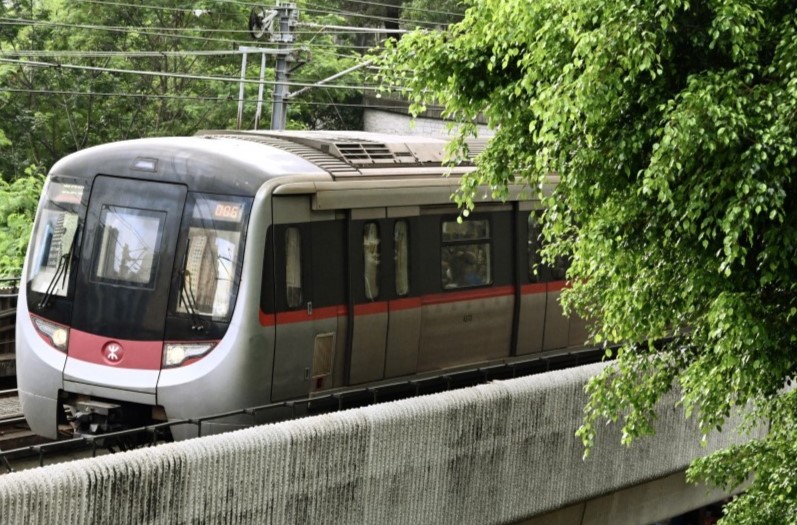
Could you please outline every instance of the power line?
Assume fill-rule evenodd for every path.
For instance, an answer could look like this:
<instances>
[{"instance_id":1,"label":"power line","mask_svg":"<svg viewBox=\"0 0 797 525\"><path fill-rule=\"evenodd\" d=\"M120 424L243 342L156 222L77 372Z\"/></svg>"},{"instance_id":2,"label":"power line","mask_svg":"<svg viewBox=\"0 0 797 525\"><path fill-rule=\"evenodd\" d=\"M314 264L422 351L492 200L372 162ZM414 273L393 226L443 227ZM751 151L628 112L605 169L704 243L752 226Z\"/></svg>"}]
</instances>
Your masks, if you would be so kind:
<instances>
[{"instance_id":1,"label":"power line","mask_svg":"<svg viewBox=\"0 0 797 525\"><path fill-rule=\"evenodd\" d=\"M409 10L433 14L440 14L452 16L463 16L463 13L459 13L447 11L437 10L425 8L410 8ZM363 0L346 0L350 2L367 5L383 7L397 7L396 5ZM402 10L407 8L402 6Z\"/></svg>"},{"instance_id":2,"label":"power line","mask_svg":"<svg viewBox=\"0 0 797 525\"><path fill-rule=\"evenodd\" d=\"M177 51L89 51L67 50L9 50L0 50L0 57L38 57L47 58L58 57L81 58L132 58L171 57L229 56L242 55L247 53L252 54L252 50L199 50Z\"/></svg>"},{"instance_id":3,"label":"power line","mask_svg":"<svg viewBox=\"0 0 797 525\"><path fill-rule=\"evenodd\" d=\"M328 9L310 3L306 4L314 7L310 8L305 8L304 11L309 13L322 14L327 14L344 16L362 18L381 21L384 22L389 21L398 23L402 22L407 23L415 23L420 25L435 26L440 25L435 22L414 20L383 16L369 15L353 12L341 10L332 10Z\"/></svg>"},{"instance_id":4,"label":"power line","mask_svg":"<svg viewBox=\"0 0 797 525\"><path fill-rule=\"evenodd\" d=\"M237 44L243 41L235 40L169 33L162 33L154 31L149 31L145 28L132 28L128 26L121 26L117 27L109 26L82 24L73 24L45 21L41 21L21 19L12 19L4 17L0 17L0 22L9 25L35 26L54 27L61 27L71 29L82 29L99 30L130 34L130 33L143 35L169 37L169 38L193 40L207 42L213 42L229 44Z\"/></svg>"},{"instance_id":5,"label":"power line","mask_svg":"<svg viewBox=\"0 0 797 525\"><path fill-rule=\"evenodd\" d=\"M161 100L183 100L203 102L226 103L233 103L237 104L242 101L237 97L231 96L175 95L167 95L120 92L95 92L64 90L36 89L35 90L0 87L0 92L27 94L63 96L73 96L115 98L141 98ZM330 101L331 102L323 102L304 100L292 100L290 105L322 106L335 105L341 107L349 107L383 109L406 110L407 105L387 106L375 106L371 105ZM244 99L243 104L256 104L258 101ZM322 88L327 86L318 86Z\"/></svg>"},{"instance_id":6,"label":"power line","mask_svg":"<svg viewBox=\"0 0 797 525\"><path fill-rule=\"evenodd\" d=\"M277 85L276 81L244 79L235 77L225 77L180 73L161 71L138 70L92 66L86 66L71 64L55 63L14 59L0 58L0 63L16 64L24 66L91 71L109 73L128 74L196 80L215 81L229 83L239 83L256 84ZM374 91L380 89L373 85L352 85L326 84L325 87L337 89L345 89ZM314 83L288 81L284 84L299 87L316 87Z\"/></svg>"},{"instance_id":7,"label":"power line","mask_svg":"<svg viewBox=\"0 0 797 525\"><path fill-rule=\"evenodd\" d=\"M219 29L209 29L198 27L181 27L125 26L112 26L89 24L74 24L59 22L44 21L16 18L0 17L0 22L10 25L56 27L60 28L94 30L122 33L154 36L229 44L242 44L243 40L236 40L180 34L178 33L193 32L227 33L236 34L248 34L249 30ZM322 25L305 23L305 27L318 27L323 33L316 31L293 31L294 35L316 35L320 34L333 35L350 34L354 32L366 34L405 33L410 31L404 30L388 30L380 28L372 28L345 26ZM332 44L326 44L333 47L344 47L362 49L370 49L370 46L359 46ZM327 31L327 29L340 29L336 32Z\"/></svg>"},{"instance_id":8,"label":"power line","mask_svg":"<svg viewBox=\"0 0 797 525\"><path fill-rule=\"evenodd\" d=\"M197 13L198 11L204 14L210 11L194 8L182 8L159 6L153 5L135 4L120 2L114 2L103 0L72 0L77 2L122 7L129 7L143 9L155 10L173 12Z\"/></svg>"},{"instance_id":9,"label":"power line","mask_svg":"<svg viewBox=\"0 0 797 525\"><path fill-rule=\"evenodd\" d=\"M380 28L372 28L334 25L310 23L300 23L297 25L308 27L314 27L324 29L333 29L340 30L342 33L324 33L327 34L346 34L351 31L362 33L408 33L411 31L405 30L395 30ZM298 31L294 34L301 34L303 33Z\"/></svg>"}]
</instances>

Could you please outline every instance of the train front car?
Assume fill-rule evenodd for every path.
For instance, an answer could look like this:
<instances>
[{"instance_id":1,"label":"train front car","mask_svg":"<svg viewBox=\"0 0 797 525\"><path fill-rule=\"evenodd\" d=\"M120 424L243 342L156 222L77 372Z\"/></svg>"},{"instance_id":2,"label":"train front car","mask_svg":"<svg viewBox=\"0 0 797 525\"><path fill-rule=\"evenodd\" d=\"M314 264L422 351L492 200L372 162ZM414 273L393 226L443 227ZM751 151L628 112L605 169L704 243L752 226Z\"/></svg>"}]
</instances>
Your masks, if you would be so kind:
<instances>
[{"instance_id":1,"label":"train front car","mask_svg":"<svg viewBox=\"0 0 797 525\"><path fill-rule=\"evenodd\" d=\"M24 290L19 297L16 338L19 395L25 415L33 432L56 439L59 425L69 423L80 432L96 433L165 420L220 412L267 401L267 385L242 390L234 385L258 385L271 365L268 340L256 341L260 294L259 269L241 286L245 266L261 268L265 241L256 231L267 226L268 214L264 188L272 177L298 173L325 174L320 169L283 151L242 141L214 140L199 137L137 140L96 147L66 157L51 169L39 206L23 274ZM240 350L260 347L265 351L257 354Z\"/></svg>"}]
</instances>

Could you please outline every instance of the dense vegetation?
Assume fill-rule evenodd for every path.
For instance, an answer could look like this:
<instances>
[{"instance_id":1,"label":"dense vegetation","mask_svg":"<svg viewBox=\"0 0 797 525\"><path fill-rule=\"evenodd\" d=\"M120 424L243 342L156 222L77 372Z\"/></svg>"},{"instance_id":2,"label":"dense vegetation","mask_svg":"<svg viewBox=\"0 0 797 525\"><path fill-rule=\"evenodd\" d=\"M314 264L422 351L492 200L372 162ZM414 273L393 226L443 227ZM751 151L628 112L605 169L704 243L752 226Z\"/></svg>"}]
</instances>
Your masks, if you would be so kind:
<instances>
[{"instance_id":1,"label":"dense vegetation","mask_svg":"<svg viewBox=\"0 0 797 525\"><path fill-rule=\"evenodd\" d=\"M485 182L500 196L508 183L524 181L537 188L551 172L562 178L545 215L548 257L572 257L566 302L584 316L598 320L595 341L623 342L616 363L588 385L591 398L580 434L587 448L592 445L600 419L622 420L626 443L654 431L653 407L674 384L680 388L680 404L698 420L704 433L723 426L733 408L750 404L753 422L770 426L768 436L695 462L688 476L733 488L752 476L750 488L730 505L724 524L797 524L797 392L789 388L797 370L797 7L791 0L475 0L464 21L443 32L423 32L405 36L381 63L384 83L409 87L418 109L433 101L444 104L449 116L463 123L462 134L472 133L474 116L483 111L497 135L483 155L479 175L463 184L460 201L470 208L475 185ZM672 342L657 350L642 341L659 341L673 335Z\"/></svg>"},{"instance_id":2,"label":"dense vegetation","mask_svg":"<svg viewBox=\"0 0 797 525\"><path fill-rule=\"evenodd\" d=\"M242 45L275 48L267 36L257 42L250 38L248 24L252 2L222 0L146 2L142 0L25 0L0 2L0 162L0 178L9 184L0 189L0 275L18 273L27 235L23 227L33 211L20 205L35 206L34 173L43 172L64 155L97 144L136 137L190 134L202 129L231 129L236 127L242 55L229 53ZM359 0L314 0L298 2L300 24L294 28L296 62L291 63L291 92L360 63L364 52L397 31L415 27L437 27L461 18L463 9L457 0L382 0L378 3ZM309 89L289 104L288 127L360 129L364 68L335 81L336 87ZM259 55L248 55L242 128L254 127L261 60ZM270 95L274 78L274 58L268 57L261 129L270 125ZM10 201L9 197L22 190L33 194ZM276 3L270 0L261 6L267 10Z\"/></svg>"}]
</instances>

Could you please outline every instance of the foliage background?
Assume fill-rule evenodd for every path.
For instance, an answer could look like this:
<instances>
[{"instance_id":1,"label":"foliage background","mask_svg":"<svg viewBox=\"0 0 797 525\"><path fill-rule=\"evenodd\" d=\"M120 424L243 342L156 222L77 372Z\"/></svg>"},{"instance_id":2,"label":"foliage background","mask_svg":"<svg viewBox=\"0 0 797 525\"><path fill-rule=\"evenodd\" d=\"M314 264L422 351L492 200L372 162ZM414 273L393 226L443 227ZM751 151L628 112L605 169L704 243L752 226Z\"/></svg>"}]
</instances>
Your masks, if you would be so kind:
<instances>
[{"instance_id":1,"label":"foliage background","mask_svg":"<svg viewBox=\"0 0 797 525\"><path fill-rule=\"evenodd\" d=\"M36 172L45 171L64 155L96 144L148 136L190 135L201 129L235 129L237 119L241 55L202 55L206 52L236 50L240 45L274 47L267 38L257 41L250 39L248 23L252 2L229 0L163 0L155 3L142 0L9 0L0 2L0 175L5 184L0 189L0 273L19 273L35 202ZM402 30L411 27L440 27L461 17L463 8L457 0L384 0L377 2L358 0L299 0L299 25L295 29L298 62L292 63L291 82L313 83L360 63L364 52L391 34L374 30ZM304 93L289 104L288 128L360 129L362 125L362 89L367 87L361 69L334 83L350 88L315 88ZM254 126L258 84L250 82L245 87L243 129ZM251 54L247 63L246 79L259 79L261 57ZM273 86L266 84L261 129L270 123L270 93ZM274 60L269 58L265 79L274 80ZM276 2L260 3L266 9ZM190 77L215 77L223 80Z\"/></svg>"},{"instance_id":2,"label":"foliage background","mask_svg":"<svg viewBox=\"0 0 797 525\"><path fill-rule=\"evenodd\" d=\"M720 428L733 408L753 406L752 424L763 423L772 429L767 437L695 463L689 476L732 488L752 475L753 485L731 505L724 523L797 524L797 392L788 388L797 370L797 40L797 5L791 0L481 0L473 3L464 20L443 32L421 32L403 37L380 62L382 83L408 87L419 110L431 102L442 102L450 117L462 122L462 134L474 133L473 118L482 111L497 134L481 157L480 174L463 182L459 201L470 208L478 184L487 184L500 197L509 183L524 182L537 189L553 173L561 179L545 214L546 257L570 256L568 306L596 321L595 341L621 344L616 364L589 384L591 398L580 435L589 451L601 419L622 420L626 443L655 431L652 408L675 383L681 390L680 403L697 418L704 433ZM670 341L657 347L642 341Z\"/></svg>"}]
</instances>

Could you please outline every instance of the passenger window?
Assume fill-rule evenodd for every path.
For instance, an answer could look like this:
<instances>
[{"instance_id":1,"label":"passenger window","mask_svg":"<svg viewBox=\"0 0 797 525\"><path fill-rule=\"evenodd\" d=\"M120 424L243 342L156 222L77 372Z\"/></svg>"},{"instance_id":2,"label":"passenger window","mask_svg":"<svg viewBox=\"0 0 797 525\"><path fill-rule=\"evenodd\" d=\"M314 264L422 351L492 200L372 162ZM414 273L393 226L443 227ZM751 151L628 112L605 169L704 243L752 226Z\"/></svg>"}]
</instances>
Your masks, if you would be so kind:
<instances>
[{"instance_id":1,"label":"passenger window","mask_svg":"<svg viewBox=\"0 0 797 525\"><path fill-rule=\"evenodd\" d=\"M378 227L376 223L371 222L364 224L363 237L364 270L365 288L365 295L368 300L376 300L379 296L379 267L380 263L379 250L380 241Z\"/></svg>"},{"instance_id":2,"label":"passenger window","mask_svg":"<svg viewBox=\"0 0 797 525\"><path fill-rule=\"evenodd\" d=\"M542 269L541 262L542 235L541 222L542 211L532 211L528 217L528 275L531 283L537 283L542 281L541 272Z\"/></svg>"},{"instance_id":3,"label":"passenger window","mask_svg":"<svg viewBox=\"0 0 797 525\"><path fill-rule=\"evenodd\" d=\"M167 213L163 212L103 205L100 215L100 234L98 238L99 245L95 257L95 278L101 281L132 286L150 288L154 288L162 229Z\"/></svg>"},{"instance_id":4,"label":"passenger window","mask_svg":"<svg viewBox=\"0 0 797 525\"><path fill-rule=\"evenodd\" d=\"M555 263L551 270L553 280L565 280L567 275L567 271L570 267L571 261L569 257L557 256L555 260Z\"/></svg>"},{"instance_id":5,"label":"passenger window","mask_svg":"<svg viewBox=\"0 0 797 525\"><path fill-rule=\"evenodd\" d=\"M441 266L442 286L447 289L454 289L492 284L491 265L491 252L489 220L464 220L460 223L456 221L443 221L442 226Z\"/></svg>"},{"instance_id":6,"label":"passenger window","mask_svg":"<svg viewBox=\"0 0 797 525\"><path fill-rule=\"evenodd\" d=\"M285 243L286 245L286 291L287 303L289 308L295 308L301 306L303 301L302 293L301 256L301 237L299 229L295 227L290 227L286 229Z\"/></svg>"},{"instance_id":7,"label":"passenger window","mask_svg":"<svg viewBox=\"0 0 797 525\"><path fill-rule=\"evenodd\" d=\"M409 249L408 228L407 221L402 220L395 222L394 231L395 282L396 294L399 296L406 296L409 292Z\"/></svg>"}]
</instances>

